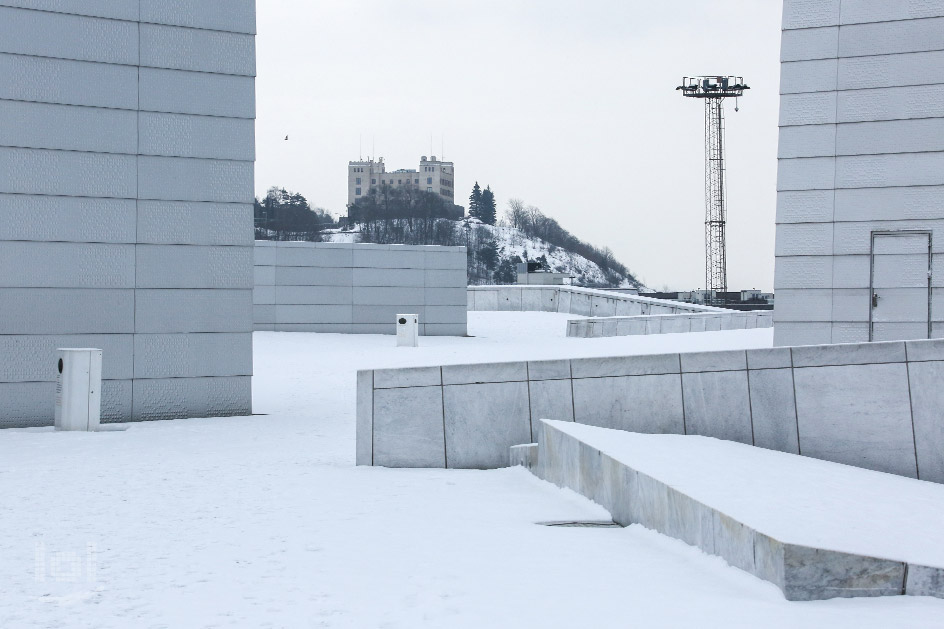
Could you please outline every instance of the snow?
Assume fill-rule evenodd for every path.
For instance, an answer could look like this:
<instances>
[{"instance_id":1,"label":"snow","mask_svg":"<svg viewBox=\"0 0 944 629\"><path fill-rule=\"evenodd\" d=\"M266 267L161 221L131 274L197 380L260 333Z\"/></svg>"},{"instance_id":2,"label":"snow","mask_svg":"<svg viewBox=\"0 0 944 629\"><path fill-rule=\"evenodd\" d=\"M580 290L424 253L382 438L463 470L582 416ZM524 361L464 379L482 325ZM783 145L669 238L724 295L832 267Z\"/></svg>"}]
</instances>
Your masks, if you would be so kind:
<instances>
[{"instance_id":1,"label":"snow","mask_svg":"<svg viewBox=\"0 0 944 629\"><path fill-rule=\"evenodd\" d=\"M255 411L265 416L184 420L127 425L124 432L58 433L45 429L0 431L0 628L29 627L341 627L436 628L643 626L674 627L836 627L943 626L944 601L907 597L787 603L776 588L684 544L636 526L623 529L548 528L536 522L607 518L602 507L537 479L520 468L488 471L404 470L354 467L354 370L361 368L631 353L770 346L769 329L609 339L566 339L562 322L573 316L547 313L470 313L471 338L422 338L420 348L395 348L393 337L276 333L255 334Z\"/></svg>"},{"instance_id":2,"label":"snow","mask_svg":"<svg viewBox=\"0 0 944 629\"><path fill-rule=\"evenodd\" d=\"M944 485L912 479L706 437L675 435L648 435L555 421L551 424L624 463L737 520L780 541L831 550L944 568Z\"/></svg>"}]
</instances>

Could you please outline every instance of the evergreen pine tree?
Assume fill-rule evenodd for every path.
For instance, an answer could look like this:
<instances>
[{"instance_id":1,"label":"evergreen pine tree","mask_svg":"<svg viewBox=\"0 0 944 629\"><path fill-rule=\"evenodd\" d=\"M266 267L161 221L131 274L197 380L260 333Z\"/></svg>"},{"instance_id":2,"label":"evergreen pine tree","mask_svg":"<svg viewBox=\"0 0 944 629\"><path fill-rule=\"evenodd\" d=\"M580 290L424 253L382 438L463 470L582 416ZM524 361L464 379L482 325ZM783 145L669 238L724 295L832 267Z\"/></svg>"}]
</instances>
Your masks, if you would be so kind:
<instances>
[{"instance_id":1,"label":"evergreen pine tree","mask_svg":"<svg viewBox=\"0 0 944 629\"><path fill-rule=\"evenodd\" d=\"M496 204L494 195L489 186L481 193L481 197L478 208L478 217L484 223L491 225L495 225L497 217Z\"/></svg>"},{"instance_id":2,"label":"evergreen pine tree","mask_svg":"<svg viewBox=\"0 0 944 629\"><path fill-rule=\"evenodd\" d=\"M469 205L468 216L478 218L484 222L480 215L482 196L482 191L477 181L476 181L469 199Z\"/></svg>"}]
</instances>

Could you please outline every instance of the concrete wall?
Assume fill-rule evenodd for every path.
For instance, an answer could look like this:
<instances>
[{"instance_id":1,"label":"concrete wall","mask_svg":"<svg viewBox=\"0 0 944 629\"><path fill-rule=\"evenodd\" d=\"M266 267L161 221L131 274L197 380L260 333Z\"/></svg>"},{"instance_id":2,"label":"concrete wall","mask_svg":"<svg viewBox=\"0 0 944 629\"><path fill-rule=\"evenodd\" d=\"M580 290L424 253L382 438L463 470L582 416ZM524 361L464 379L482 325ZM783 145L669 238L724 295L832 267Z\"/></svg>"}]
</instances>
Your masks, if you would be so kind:
<instances>
[{"instance_id":1,"label":"concrete wall","mask_svg":"<svg viewBox=\"0 0 944 629\"><path fill-rule=\"evenodd\" d=\"M255 0L115 0L107 2L0 0L0 405L0 426L52 425L55 381L54 357L56 347L96 347L104 349L103 420L110 421L246 414L251 412L252 213L254 153Z\"/></svg>"},{"instance_id":2,"label":"concrete wall","mask_svg":"<svg viewBox=\"0 0 944 629\"><path fill-rule=\"evenodd\" d=\"M600 290L565 286L516 286L468 286L468 310L473 311L533 311L556 312L579 315L604 317L707 312L728 312L722 309L706 306L648 298Z\"/></svg>"},{"instance_id":3,"label":"concrete wall","mask_svg":"<svg viewBox=\"0 0 944 629\"><path fill-rule=\"evenodd\" d=\"M713 506L681 491L665 480L647 474L569 433L565 424L555 422L544 426L539 444L516 448L515 457L538 476L559 486L569 488L604 506L620 525L639 524L697 547L706 553L722 557L731 565L777 585L788 600L818 600L842 597L917 595L944 598L944 569L912 564L902 561L803 545L775 538L770 531L757 530Z\"/></svg>"},{"instance_id":4,"label":"concrete wall","mask_svg":"<svg viewBox=\"0 0 944 629\"><path fill-rule=\"evenodd\" d=\"M646 315L631 317L614 317L592 318L568 321L567 337L591 338L712 331L769 328L773 325L772 311L746 312L730 311L726 313L700 313L665 315Z\"/></svg>"},{"instance_id":5,"label":"concrete wall","mask_svg":"<svg viewBox=\"0 0 944 629\"><path fill-rule=\"evenodd\" d=\"M869 340L870 302L870 239L872 231L914 229L932 231L931 337L944 336L944 162L944 5L942 1L810 0L784 0L783 21L775 292L777 296L775 334L776 345L861 342ZM906 338L890 332L884 339Z\"/></svg>"},{"instance_id":6,"label":"concrete wall","mask_svg":"<svg viewBox=\"0 0 944 629\"><path fill-rule=\"evenodd\" d=\"M357 464L396 467L494 468L508 465L510 446L539 441L542 419L555 419L644 433L697 434L937 482L944 482L944 390L938 385L944 377L944 340L777 348L741 351L635 356L364 371L358 373L357 414Z\"/></svg>"},{"instance_id":7,"label":"concrete wall","mask_svg":"<svg viewBox=\"0 0 944 629\"><path fill-rule=\"evenodd\" d=\"M253 297L254 329L262 331L295 331L349 333L395 334L397 314L419 314L421 335L461 335L467 334L466 285L466 248L458 247L256 241L255 251L255 285Z\"/></svg>"}]
</instances>

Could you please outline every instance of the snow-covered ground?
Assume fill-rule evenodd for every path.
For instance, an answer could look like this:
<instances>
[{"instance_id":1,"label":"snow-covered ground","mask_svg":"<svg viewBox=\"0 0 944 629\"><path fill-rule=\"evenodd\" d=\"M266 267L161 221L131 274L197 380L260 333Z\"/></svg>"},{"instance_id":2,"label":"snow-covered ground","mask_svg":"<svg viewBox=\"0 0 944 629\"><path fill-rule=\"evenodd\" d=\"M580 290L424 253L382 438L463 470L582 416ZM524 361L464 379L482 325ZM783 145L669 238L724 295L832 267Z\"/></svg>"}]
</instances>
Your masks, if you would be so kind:
<instances>
[{"instance_id":1,"label":"snow-covered ground","mask_svg":"<svg viewBox=\"0 0 944 629\"><path fill-rule=\"evenodd\" d=\"M360 628L611 627L944 627L944 601L907 597L787 603L776 588L695 549L637 526L621 529L551 528L535 524L544 521L607 518L605 510L573 493L542 483L521 469L483 471L362 469L354 466L354 371L358 368L770 346L770 330L598 339L566 339L563 322L573 316L548 313L470 313L470 338L424 338L419 349L395 349L392 337L262 333L255 334L255 411L263 416L133 424L125 431L93 434L57 433L45 429L0 431L0 628L27 627L355 627Z\"/></svg>"}]
</instances>

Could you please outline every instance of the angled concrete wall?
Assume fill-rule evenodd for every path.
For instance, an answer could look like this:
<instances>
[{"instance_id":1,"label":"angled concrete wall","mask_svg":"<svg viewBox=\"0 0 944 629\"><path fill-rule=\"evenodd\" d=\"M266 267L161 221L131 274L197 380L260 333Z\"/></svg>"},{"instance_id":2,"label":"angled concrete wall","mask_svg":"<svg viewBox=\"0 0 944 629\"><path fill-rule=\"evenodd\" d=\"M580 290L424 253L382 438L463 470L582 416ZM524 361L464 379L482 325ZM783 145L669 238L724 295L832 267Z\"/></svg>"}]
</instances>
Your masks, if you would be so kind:
<instances>
[{"instance_id":1,"label":"angled concrete wall","mask_svg":"<svg viewBox=\"0 0 944 629\"><path fill-rule=\"evenodd\" d=\"M644 433L703 435L944 484L944 392L939 385L944 375L944 340L815 346L738 351L575 359L363 371L358 373L357 414L357 464L396 467L496 468L509 465L509 447L539 441L542 419L555 419Z\"/></svg>"},{"instance_id":2,"label":"angled concrete wall","mask_svg":"<svg viewBox=\"0 0 944 629\"><path fill-rule=\"evenodd\" d=\"M555 312L587 316L606 317L711 312L731 312L708 306L648 298L595 289L566 286L515 285L511 286L468 286L468 311L532 311Z\"/></svg>"},{"instance_id":3,"label":"angled concrete wall","mask_svg":"<svg viewBox=\"0 0 944 629\"><path fill-rule=\"evenodd\" d=\"M420 334L430 336L439 335L462 336L467 334L466 285L466 247L255 241L255 285L253 299L254 329L260 331L295 331L341 333L395 334L397 314L419 314Z\"/></svg>"},{"instance_id":4,"label":"angled concrete wall","mask_svg":"<svg viewBox=\"0 0 944 629\"><path fill-rule=\"evenodd\" d=\"M871 234L877 230L926 230L931 232L930 333L934 338L944 336L944 148L944 4L938 1L810 0L784 0L783 21L775 289L775 344L780 345L863 342L870 340ZM878 339L914 338L915 330L897 332L884 323ZM892 303L887 295L879 307Z\"/></svg>"},{"instance_id":5,"label":"angled concrete wall","mask_svg":"<svg viewBox=\"0 0 944 629\"><path fill-rule=\"evenodd\" d=\"M104 349L103 420L120 421L251 413L252 333L252 214L254 151L255 0L123 0L84 2L73 0L0 0L0 357L0 426L47 425L53 421L55 379L54 350L65 345Z\"/></svg>"},{"instance_id":6,"label":"angled concrete wall","mask_svg":"<svg viewBox=\"0 0 944 629\"><path fill-rule=\"evenodd\" d=\"M515 448L512 456L538 476L559 486L571 489L602 505L610 512L615 522L624 526L639 524L697 547L706 553L722 557L731 565L775 584L789 600L820 600L841 597L861 597L911 595L944 598L944 567L935 567L909 562L907 557L883 558L876 553L867 555L837 550L837 522L844 527L862 525L848 517L829 513L836 497L826 490L816 499L825 503L819 514L825 530L814 539L800 535L804 543L794 538L775 535L769 530L724 512L709 497L681 490L659 475L604 451L612 436L599 433L590 438L560 422L546 422L539 444ZM718 483L726 486L737 480L718 478ZM755 496L761 505L772 496ZM901 534L895 527L889 527L887 535ZM823 547L827 539L836 546Z\"/></svg>"},{"instance_id":7,"label":"angled concrete wall","mask_svg":"<svg viewBox=\"0 0 944 629\"><path fill-rule=\"evenodd\" d=\"M680 333L765 328L773 327L772 311L747 312L729 311L720 313L687 313L668 315L645 315L629 317L609 317L591 318L568 321L567 337L590 338Z\"/></svg>"}]
</instances>

